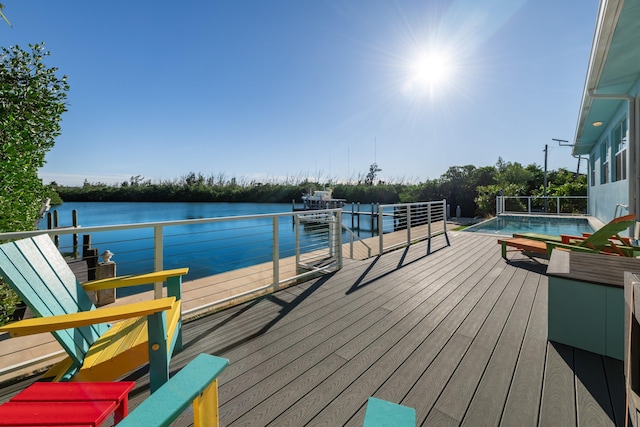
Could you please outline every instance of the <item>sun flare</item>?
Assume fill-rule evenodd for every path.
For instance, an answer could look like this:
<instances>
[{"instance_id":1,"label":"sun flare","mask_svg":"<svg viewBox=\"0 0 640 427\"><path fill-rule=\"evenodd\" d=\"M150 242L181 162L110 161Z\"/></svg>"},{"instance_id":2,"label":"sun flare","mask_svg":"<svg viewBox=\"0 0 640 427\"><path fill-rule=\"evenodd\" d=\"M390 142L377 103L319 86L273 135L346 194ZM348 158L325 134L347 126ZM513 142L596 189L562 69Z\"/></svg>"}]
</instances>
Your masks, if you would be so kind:
<instances>
[{"instance_id":1,"label":"sun flare","mask_svg":"<svg viewBox=\"0 0 640 427\"><path fill-rule=\"evenodd\" d=\"M450 60L443 54L434 53L423 55L414 62L411 67L412 79L414 85L423 88L433 89L435 85L447 82L452 74L452 68Z\"/></svg>"}]
</instances>

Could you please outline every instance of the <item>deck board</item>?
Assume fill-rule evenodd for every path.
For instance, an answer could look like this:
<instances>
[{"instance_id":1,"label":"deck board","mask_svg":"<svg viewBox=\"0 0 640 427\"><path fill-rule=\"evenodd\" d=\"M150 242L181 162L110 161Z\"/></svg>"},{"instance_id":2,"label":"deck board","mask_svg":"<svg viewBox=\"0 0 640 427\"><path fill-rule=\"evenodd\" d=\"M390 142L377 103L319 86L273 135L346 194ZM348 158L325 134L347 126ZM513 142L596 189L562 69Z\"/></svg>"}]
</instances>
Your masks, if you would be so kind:
<instances>
[{"instance_id":1,"label":"deck board","mask_svg":"<svg viewBox=\"0 0 640 427\"><path fill-rule=\"evenodd\" d=\"M507 396L515 370L515 366L522 346L525 331L539 282L538 278L532 274L527 274L522 287L518 295L491 357L465 416L466 424L471 424L467 421L481 419L488 425L499 425Z\"/></svg>"},{"instance_id":2,"label":"deck board","mask_svg":"<svg viewBox=\"0 0 640 427\"><path fill-rule=\"evenodd\" d=\"M537 426L545 365L547 344L547 321L546 310L548 298L547 278L543 276L538 276L539 282L525 333L507 398L502 414L501 425L506 426Z\"/></svg>"},{"instance_id":3,"label":"deck board","mask_svg":"<svg viewBox=\"0 0 640 427\"><path fill-rule=\"evenodd\" d=\"M367 397L374 396L416 408L418 425L577 425L589 421L603 425L623 425L624 391L621 362L547 341L547 280L542 266L514 253L510 262L503 261L494 237L452 231L448 247L443 236L434 239L428 256L425 242L363 261L346 261L342 270L332 274L184 324L184 350L172 359L172 374L202 351L230 358L231 364L220 377L220 424L229 426L304 425L362 425ZM143 369L127 377L138 383L130 397L130 409L148 396L148 373ZM0 402L9 399L36 378L30 378L0 391ZM190 413L185 413L174 425L191 425Z\"/></svg>"},{"instance_id":4,"label":"deck board","mask_svg":"<svg viewBox=\"0 0 640 427\"><path fill-rule=\"evenodd\" d=\"M506 287L477 333L473 330L468 330L461 326L462 331L465 335L474 337L472 343L453 373L451 378L434 406L439 411L461 422L473 396L491 355L495 347L523 283L526 272L519 270L510 281L510 286ZM427 416L426 423L432 424Z\"/></svg>"},{"instance_id":5,"label":"deck board","mask_svg":"<svg viewBox=\"0 0 640 427\"><path fill-rule=\"evenodd\" d=\"M547 357L540 414L540 425L554 425L559 420L563 420L563 425L576 425L575 375L573 371L574 362L573 357L573 349L565 345L556 343L549 343L547 346Z\"/></svg>"},{"instance_id":6,"label":"deck board","mask_svg":"<svg viewBox=\"0 0 640 427\"><path fill-rule=\"evenodd\" d=\"M578 426L614 426L615 421L607 387L604 366L599 356L593 353L578 349L573 349L574 353L576 380L577 422ZM599 368L594 370L594 366Z\"/></svg>"}]
</instances>

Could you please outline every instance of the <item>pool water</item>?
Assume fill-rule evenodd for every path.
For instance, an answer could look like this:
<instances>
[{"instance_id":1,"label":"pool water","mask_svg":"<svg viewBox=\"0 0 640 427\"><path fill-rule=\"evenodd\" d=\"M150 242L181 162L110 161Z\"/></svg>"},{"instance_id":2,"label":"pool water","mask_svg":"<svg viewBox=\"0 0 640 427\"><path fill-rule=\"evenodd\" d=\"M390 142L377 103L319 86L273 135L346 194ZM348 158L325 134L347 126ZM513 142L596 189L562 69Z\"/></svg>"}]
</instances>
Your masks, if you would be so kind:
<instances>
[{"instance_id":1,"label":"pool water","mask_svg":"<svg viewBox=\"0 0 640 427\"><path fill-rule=\"evenodd\" d=\"M521 215L515 216L502 215L500 216L465 229L464 231L484 233L500 235L511 235L515 233L533 232L542 234L557 235L563 234L570 235L580 235L584 232L590 233L594 231L586 218L563 218L555 217L523 216Z\"/></svg>"}]
</instances>

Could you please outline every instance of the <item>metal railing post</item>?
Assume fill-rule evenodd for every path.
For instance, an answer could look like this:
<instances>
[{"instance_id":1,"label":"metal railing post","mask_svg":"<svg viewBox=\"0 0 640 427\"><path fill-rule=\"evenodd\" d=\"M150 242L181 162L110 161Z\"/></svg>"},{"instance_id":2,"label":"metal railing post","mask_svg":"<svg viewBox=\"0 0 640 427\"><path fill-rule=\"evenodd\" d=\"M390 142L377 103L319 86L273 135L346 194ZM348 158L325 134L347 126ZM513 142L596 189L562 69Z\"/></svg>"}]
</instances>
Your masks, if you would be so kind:
<instances>
[{"instance_id":1,"label":"metal railing post","mask_svg":"<svg viewBox=\"0 0 640 427\"><path fill-rule=\"evenodd\" d=\"M445 233L447 230L447 218L446 214L443 214L443 215L444 227ZM442 203L442 205L443 213L445 212L446 206L446 199L444 199Z\"/></svg>"},{"instance_id":2,"label":"metal railing post","mask_svg":"<svg viewBox=\"0 0 640 427\"><path fill-rule=\"evenodd\" d=\"M560 198L558 195L557 200L557 213L559 216L560 212Z\"/></svg>"},{"instance_id":3,"label":"metal railing post","mask_svg":"<svg viewBox=\"0 0 640 427\"><path fill-rule=\"evenodd\" d=\"M406 210L407 214L406 213L407 231L407 246L410 245L411 241L411 221L412 217L411 212L412 205L411 204L407 204L406 206Z\"/></svg>"},{"instance_id":4,"label":"metal railing post","mask_svg":"<svg viewBox=\"0 0 640 427\"><path fill-rule=\"evenodd\" d=\"M380 256L383 252L384 247L383 236L383 229L384 225L383 220L383 209L382 205L378 205L378 222L379 244L379 254Z\"/></svg>"},{"instance_id":5,"label":"metal railing post","mask_svg":"<svg viewBox=\"0 0 640 427\"><path fill-rule=\"evenodd\" d=\"M431 233L432 235L431 226L432 219L431 216L431 204L430 202L427 206L427 213L428 229L428 233L427 240L428 238L427 247L427 254L430 254L431 242Z\"/></svg>"},{"instance_id":6,"label":"metal railing post","mask_svg":"<svg viewBox=\"0 0 640 427\"><path fill-rule=\"evenodd\" d=\"M531 203L531 197L529 197L531 196L527 197L528 205L528 212L530 215L532 210Z\"/></svg>"},{"instance_id":7,"label":"metal railing post","mask_svg":"<svg viewBox=\"0 0 640 427\"><path fill-rule=\"evenodd\" d=\"M300 215L294 214L295 239L295 259L296 273L299 273L300 259L300 222Z\"/></svg>"},{"instance_id":8,"label":"metal railing post","mask_svg":"<svg viewBox=\"0 0 640 427\"><path fill-rule=\"evenodd\" d=\"M273 265L273 283L274 291L277 291L279 288L279 282L280 278L279 271L279 226L278 217L274 216L272 219L273 227L273 233L272 237L273 245L273 259L272 257Z\"/></svg>"},{"instance_id":9,"label":"metal railing post","mask_svg":"<svg viewBox=\"0 0 640 427\"><path fill-rule=\"evenodd\" d=\"M164 269L163 264L163 226L154 226L154 271L161 271ZM155 282L154 285L154 298L158 299L163 297L163 282Z\"/></svg>"},{"instance_id":10,"label":"metal railing post","mask_svg":"<svg viewBox=\"0 0 640 427\"><path fill-rule=\"evenodd\" d=\"M430 202L427 206L427 211L428 231L428 238L430 239L432 236L432 205Z\"/></svg>"},{"instance_id":11,"label":"metal railing post","mask_svg":"<svg viewBox=\"0 0 640 427\"><path fill-rule=\"evenodd\" d=\"M337 252L336 250L337 257L338 269L341 269L343 265L342 242L342 211L338 211L336 217L336 225L334 226L336 235L336 246Z\"/></svg>"}]
</instances>

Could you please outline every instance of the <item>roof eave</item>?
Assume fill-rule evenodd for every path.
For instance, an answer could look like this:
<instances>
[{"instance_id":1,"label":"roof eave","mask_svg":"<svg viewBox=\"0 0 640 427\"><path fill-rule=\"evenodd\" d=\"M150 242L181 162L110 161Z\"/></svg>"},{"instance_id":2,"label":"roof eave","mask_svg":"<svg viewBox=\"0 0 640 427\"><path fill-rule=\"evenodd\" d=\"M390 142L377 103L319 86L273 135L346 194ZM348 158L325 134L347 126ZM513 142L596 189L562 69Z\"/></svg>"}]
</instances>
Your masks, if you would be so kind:
<instances>
[{"instance_id":1,"label":"roof eave","mask_svg":"<svg viewBox=\"0 0 640 427\"><path fill-rule=\"evenodd\" d=\"M573 151L573 155L583 155L588 154L597 141L582 141L582 137L585 127L590 125L587 121L592 105L593 99L589 94L590 89L597 91L609 50L622 8L624 4L624 0L601 0L592 46L587 74L583 91L579 117L576 129Z\"/></svg>"}]
</instances>

